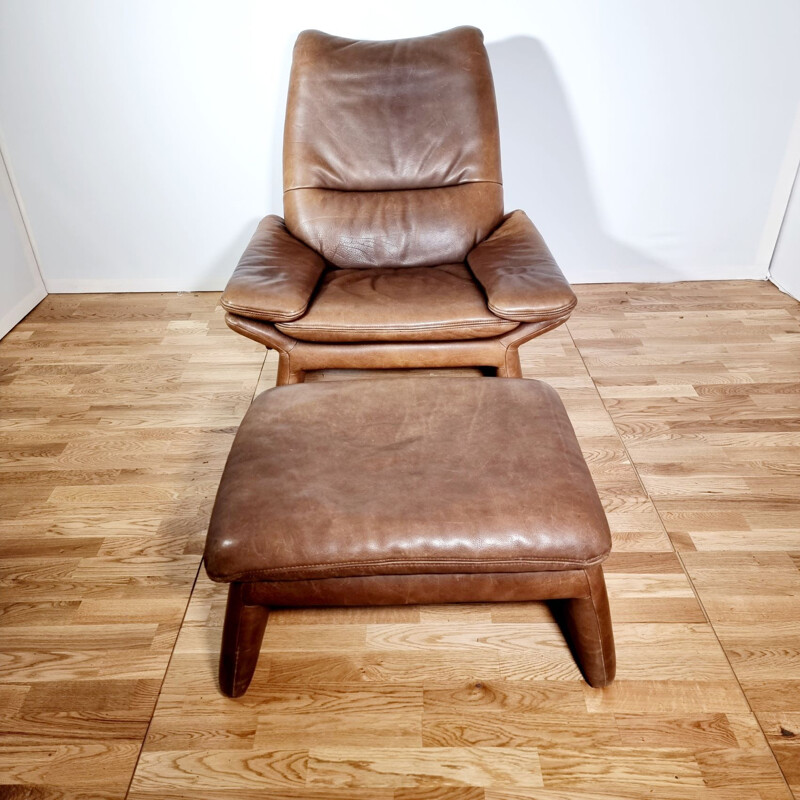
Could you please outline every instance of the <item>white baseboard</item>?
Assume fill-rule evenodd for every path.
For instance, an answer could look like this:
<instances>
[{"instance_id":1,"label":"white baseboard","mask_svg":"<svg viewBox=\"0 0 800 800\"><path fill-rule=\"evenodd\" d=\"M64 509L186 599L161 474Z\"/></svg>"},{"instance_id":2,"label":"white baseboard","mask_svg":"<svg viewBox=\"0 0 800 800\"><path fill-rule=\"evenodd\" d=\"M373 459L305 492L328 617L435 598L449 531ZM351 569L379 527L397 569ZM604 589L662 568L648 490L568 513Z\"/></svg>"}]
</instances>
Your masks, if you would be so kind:
<instances>
[{"instance_id":1,"label":"white baseboard","mask_svg":"<svg viewBox=\"0 0 800 800\"><path fill-rule=\"evenodd\" d=\"M589 283L659 283L714 280L739 280L743 279L764 280L766 277L763 268L752 265L721 266L709 268L649 268L645 270L636 268L561 266L569 281L576 284ZM165 293L209 291L220 292L224 289L225 281L215 277L192 279L184 279L172 277L156 278L140 278L132 277L117 279L46 279L49 293Z\"/></svg>"},{"instance_id":2,"label":"white baseboard","mask_svg":"<svg viewBox=\"0 0 800 800\"><path fill-rule=\"evenodd\" d=\"M635 266L617 267L595 267L591 266L581 267L561 264L561 268L570 283L577 284L626 283L666 283L726 280L767 280L766 271L761 267L753 264L704 267L679 267L652 265L644 269Z\"/></svg>"},{"instance_id":3,"label":"white baseboard","mask_svg":"<svg viewBox=\"0 0 800 800\"><path fill-rule=\"evenodd\" d=\"M92 294L97 293L169 293L203 291L210 291L221 292L224 288L225 284L217 279L182 281L171 278L141 278L131 277L119 279L47 279L47 286L50 293L63 293L67 294L80 293Z\"/></svg>"},{"instance_id":4,"label":"white baseboard","mask_svg":"<svg viewBox=\"0 0 800 800\"><path fill-rule=\"evenodd\" d=\"M0 339L4 336L47 296L47 291L41 283L37 283L32 290L0 318Z\"/></svg>"},{"instance_id":5,"label":"white baseboard","mask_svg":"<svg viewBox=\"0 0 800 800\"><path fill-rule=\"evenodd\" d=\"M800 292L796 289L789 289L779 281L775 279L771 274L768 279L771 283L777 287L780 291L796 300L800 301Z\"/></svg>"}]
</instances>

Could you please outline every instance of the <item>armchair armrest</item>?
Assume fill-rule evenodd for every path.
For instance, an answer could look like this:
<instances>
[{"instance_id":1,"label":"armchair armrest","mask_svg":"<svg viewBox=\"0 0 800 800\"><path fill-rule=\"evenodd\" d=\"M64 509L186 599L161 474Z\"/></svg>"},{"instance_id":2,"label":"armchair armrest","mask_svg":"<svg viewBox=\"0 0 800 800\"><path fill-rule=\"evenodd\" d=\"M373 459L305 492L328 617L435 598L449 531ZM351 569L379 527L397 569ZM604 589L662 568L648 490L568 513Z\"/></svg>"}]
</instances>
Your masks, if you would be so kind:
<instances>
[{"instance_id":1,"label":"armchair armrest","mask_svg":"<svg viewBox=\"0 0 800 800\"><path fill-rule=\"evenodd\" d=\"M291 235L280 216L270 215L262 220L240 260L222 296L221 303L225 309L240 316L271 321L288 321L297 319L304 314L317 283L325 267L325 261L319 254Z\"/></svg>"},{"instance_id":2,"label":"armchair armrest","mask_svg":"<svg viewBox=\"0 0 800 800\"><path fill-rule=\"evenodd\" d=\"M524 212L517 210L507 215L496 230L467 255L467 262L477 280L486 292L489 309L496 315L505 319L536 322L566 316L577 303L577 299L538 231Z\"/></svg>"}]
</instances>

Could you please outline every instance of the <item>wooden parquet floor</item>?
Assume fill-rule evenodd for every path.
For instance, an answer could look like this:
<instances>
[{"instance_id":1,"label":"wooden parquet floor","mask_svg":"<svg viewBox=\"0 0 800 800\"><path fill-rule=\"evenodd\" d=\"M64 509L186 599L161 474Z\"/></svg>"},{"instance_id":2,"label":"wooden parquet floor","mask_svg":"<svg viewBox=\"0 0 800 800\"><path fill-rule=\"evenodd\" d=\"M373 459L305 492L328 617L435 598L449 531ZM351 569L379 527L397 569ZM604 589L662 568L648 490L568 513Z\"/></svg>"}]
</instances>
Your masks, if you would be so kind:
<instances>
[{"instance_id":1,"label":"wooden parquet floor","mask_svg":"<svg viewBox=\"0 0 800 800\"><path fill-rule=\"evenodd\" d=\"M585 686L545 604L280 611L271 616L258 669L245 698L229 700L216 691L216 665L226 593L200 570L200 555L215 488L234 433L254 394L275 382L275 355L225 329L217 294L50 296L0 344L0 797L18 800L278 800L790 800L800 786L800 306L765 282L578 286L580 306L568 324L523 348L524 374L551 382L563 396L609 516L615 547L606 569L618 650L618 679L604 691Z\"/></svg>"}]
</instances>

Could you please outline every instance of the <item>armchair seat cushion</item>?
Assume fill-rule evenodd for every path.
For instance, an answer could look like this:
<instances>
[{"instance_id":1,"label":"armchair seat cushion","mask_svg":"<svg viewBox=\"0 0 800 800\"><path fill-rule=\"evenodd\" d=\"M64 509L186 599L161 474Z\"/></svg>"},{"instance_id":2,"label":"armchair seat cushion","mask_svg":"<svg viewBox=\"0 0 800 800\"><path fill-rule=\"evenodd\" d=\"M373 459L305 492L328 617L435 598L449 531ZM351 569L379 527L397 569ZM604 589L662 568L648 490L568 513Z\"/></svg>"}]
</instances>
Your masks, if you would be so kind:
<instances>
[{"instance_id":1,"label":"armchair seat cushion","mask_svg":"<svg viewBox=\"0 0 800 800\"><path fill-rule=\"evenodd\" d=\"M464 263L431 267L330 269L324 276L307 312L299 319L276 323L277 329L297 339L315 342L427 341L459 340L494 337L515 329L521 323L496 317L488 308L485 295Z\"/></svg>"}]
</instances>

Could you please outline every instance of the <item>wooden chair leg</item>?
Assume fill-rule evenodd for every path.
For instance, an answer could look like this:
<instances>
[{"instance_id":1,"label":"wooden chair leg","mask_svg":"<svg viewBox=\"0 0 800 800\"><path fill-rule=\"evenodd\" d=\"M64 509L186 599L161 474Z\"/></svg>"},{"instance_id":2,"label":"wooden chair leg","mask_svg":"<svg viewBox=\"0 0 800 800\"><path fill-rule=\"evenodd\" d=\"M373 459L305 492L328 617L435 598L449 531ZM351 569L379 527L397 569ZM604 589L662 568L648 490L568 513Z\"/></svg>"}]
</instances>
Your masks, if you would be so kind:
<instances>
[{"instance_id":1,"label":"wooden chair leg","mask_svg":"<svg viewBox=\"0 0 800 800\"><path fill-rule=\"evenodd\" d=\"M230 583L223 631L219 670L220 687L225 696L238 697L245 693L250 683L256 667L270 610L263 606L245 605L242 601L243 587L241 583Z\"/></svg>"},{"instance_id":2,"label":"wooden chair leg","mask_svg":"<svg viewBox=\"0 0 800 800\"><path fill-rule=\"evenodd\" d=\"M589 591L589 597L575 598L566 601L565 625L574 656L587 682L592 686L598 688L609 685L614 679L616 668L615 647L605 582L601 565L595 565L585 570Z\"/></svg>"}]
</instances>

